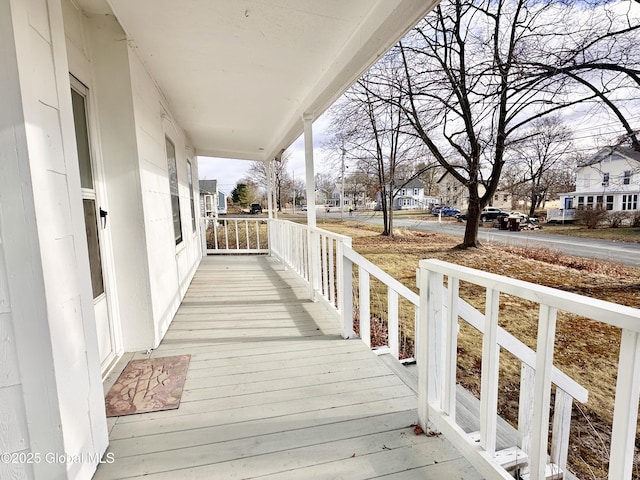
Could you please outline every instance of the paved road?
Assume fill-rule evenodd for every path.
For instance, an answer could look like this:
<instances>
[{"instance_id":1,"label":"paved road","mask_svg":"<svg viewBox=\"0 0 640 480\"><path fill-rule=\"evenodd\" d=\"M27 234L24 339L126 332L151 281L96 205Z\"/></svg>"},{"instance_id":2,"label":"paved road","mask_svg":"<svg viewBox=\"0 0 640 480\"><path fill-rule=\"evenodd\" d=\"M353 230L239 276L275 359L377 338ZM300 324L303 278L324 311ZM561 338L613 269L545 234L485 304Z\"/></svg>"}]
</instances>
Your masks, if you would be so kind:
<instances>
[{"instance_id":1,"label":"paved road","mask_svg":"<svg viewBox=\"0 0 640 480\"><path fill-rule=\"evenodd\" d=\"M481 228L479 234L480 241L485 244L501 244L519 246L544 247L567 254L587 258L595 258L633 266L640 267L640 244L632 243L578 238L544 234L544 230L538 231L522 231L518 232L502 231L495 229ZM394 217L394 226L413 230L428 231L447 234L462 237L464 233L464 224L445 221L438 223L437 219L431 220L419 220L409 217ZM358 214L351 217L345 215L345 219L377 224L382 224L382 217L365 214ZM339 218L339 214L332 213L328 216Z\"/></svg>"}]
</instances>

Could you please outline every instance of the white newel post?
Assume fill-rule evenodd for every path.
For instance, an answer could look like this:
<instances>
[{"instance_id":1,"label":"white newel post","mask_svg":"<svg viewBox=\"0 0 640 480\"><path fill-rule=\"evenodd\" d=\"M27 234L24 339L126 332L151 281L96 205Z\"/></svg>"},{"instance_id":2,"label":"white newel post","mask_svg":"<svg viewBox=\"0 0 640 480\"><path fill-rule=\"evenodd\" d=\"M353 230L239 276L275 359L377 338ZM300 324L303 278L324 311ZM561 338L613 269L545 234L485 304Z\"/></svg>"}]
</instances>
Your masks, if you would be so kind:
<instances>
[{"instance_id":1,"label":"white newel post","mask_svg":"<svg viewBox=\"0 0 640 480\"><path fill-rule=\"evenodd\" d=\"M640 395L640 377L638 373L640 369L640 333L625 329L622 330L614 412L609 467L609 480L628 480L632 477L636 430L637 426L638 406Z\"/></svg>"}]
</instances>

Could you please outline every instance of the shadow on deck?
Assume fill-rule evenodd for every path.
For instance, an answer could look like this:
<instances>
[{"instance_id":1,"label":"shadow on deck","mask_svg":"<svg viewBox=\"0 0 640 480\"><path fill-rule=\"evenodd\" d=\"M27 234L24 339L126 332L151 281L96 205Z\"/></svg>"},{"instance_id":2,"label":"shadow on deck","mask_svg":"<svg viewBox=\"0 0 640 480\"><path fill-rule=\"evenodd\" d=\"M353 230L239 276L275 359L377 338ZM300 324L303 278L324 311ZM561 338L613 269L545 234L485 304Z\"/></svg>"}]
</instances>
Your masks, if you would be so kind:
<instances>
[{"instance_id":1,"label":"shadow on deck","mask_svg":"<svg viewBox=\"0 0 640 480\"><path fill-rule=\"evenodd\" d=\"M482 478L442 436L414 435L412 424L417 421L416 396L391 369L359 340L343 340L336 323L321 304L308 301L306 286L293 274L268 257L205 257L163 342L150 356L192 354L180 409L110 419L110 447L115 463L101 465L93 479L139 478L152 479L284 479L339 478L351 479ZM130 358L146 358L143 354L129 355L120 362L118 373Z\"/></svg>"}]
</instances>

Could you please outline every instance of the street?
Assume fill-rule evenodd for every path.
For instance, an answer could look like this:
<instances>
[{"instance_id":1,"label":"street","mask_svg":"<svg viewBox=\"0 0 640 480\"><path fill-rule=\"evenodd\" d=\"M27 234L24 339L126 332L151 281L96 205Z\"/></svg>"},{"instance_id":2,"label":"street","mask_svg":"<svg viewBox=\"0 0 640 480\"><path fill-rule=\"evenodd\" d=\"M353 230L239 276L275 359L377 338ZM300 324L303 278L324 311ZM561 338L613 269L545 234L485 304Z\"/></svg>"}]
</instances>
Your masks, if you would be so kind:
<instances>
[{"instance_id":1,"label":"street","mask_svg":"<svg viewBox=\"0 0 640 480\"><path fill-rule=\"evenodd\" d=\"M605 260L631 266L640 267L640 244L632 243L590 239L544 234L544 229L537 231L522 231L518 232L504 231L493 228L481 228L479 234L479 241L485 245L498 244L522 247L546 248L566 254L585 258ZM436 216L431 220L420 220L412 217L394 216L394 228L405 228L410 230L427 231L462 237L464 233L464 223L455 223L448 220L439 223ZM374 224L382 225L382 215L371 212L358 212L352 216L344 215L344 220L357 221ZM340 213L328 213L327 218L340 218Z\"/></svg>"}]
</instances>

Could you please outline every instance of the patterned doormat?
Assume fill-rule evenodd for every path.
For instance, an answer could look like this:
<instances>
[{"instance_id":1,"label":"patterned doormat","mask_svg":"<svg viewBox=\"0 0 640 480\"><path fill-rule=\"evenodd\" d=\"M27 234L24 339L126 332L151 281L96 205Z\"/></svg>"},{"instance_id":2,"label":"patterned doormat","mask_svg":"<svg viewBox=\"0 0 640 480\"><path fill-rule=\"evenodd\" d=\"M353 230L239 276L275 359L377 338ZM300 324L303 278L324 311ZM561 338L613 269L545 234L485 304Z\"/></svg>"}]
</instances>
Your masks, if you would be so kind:
<instances>
[{"instance_id":1,"label":"patterned doormat","mask_svg":"<svg viewBox=\"0 0 640 480\"><path fill-rule=\"evenodd\" d=\"M130 361L106 396L106 409L108 417L129 415L174 409L179 407L190 359L190 355L143 359Z\"/></svg>"}]
</instances>

